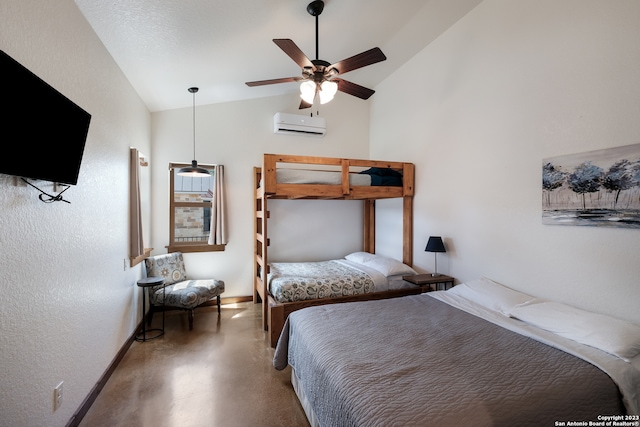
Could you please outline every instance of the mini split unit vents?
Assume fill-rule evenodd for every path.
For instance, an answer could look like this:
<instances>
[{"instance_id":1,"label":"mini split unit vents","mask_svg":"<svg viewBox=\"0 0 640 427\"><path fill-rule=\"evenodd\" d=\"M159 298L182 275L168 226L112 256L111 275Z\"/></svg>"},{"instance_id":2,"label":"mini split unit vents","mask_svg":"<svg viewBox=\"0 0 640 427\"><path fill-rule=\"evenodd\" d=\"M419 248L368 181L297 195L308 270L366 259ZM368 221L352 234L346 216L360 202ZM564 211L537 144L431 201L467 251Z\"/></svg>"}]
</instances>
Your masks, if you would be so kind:
<instances>
[{"instance_id":1,"label":"mini split unit vents","mask_svg":"<svg viewBox=\"0 0 640 427\"><path fill-rule=\"evenodd\" d=\"M274 133L289 134L297 134L313 136L323 136L326 132L326 120L322 117L313 117L309 116L284 113L276 113L274 116Z\"/></svg>"}]
</instances>

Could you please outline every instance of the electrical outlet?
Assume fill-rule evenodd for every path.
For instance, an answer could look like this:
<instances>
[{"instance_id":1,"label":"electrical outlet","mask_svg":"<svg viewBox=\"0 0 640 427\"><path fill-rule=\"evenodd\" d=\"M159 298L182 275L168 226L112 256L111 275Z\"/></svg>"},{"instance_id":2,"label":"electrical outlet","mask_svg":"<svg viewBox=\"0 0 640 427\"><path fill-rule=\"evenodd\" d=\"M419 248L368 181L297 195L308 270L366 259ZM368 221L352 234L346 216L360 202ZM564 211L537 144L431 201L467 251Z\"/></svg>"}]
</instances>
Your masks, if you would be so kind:
<instances>
[{"instance_id":1,"label":"electrical outlet","mask_svg":"<svg viewBox=\"0 0 640 427\"><path fill-rule=\"evenodd\" d=\"M62 381L55 387L54 392L54 410L57 410L62 405L63 399L63 381Z\"/></svg>"},{"instance_id":2,"label":"electrical outlet","mask_svg":"<svg viewBox=\"0 0 640 427\"><path fill-rule=\"evenodd\" d=\"M127 258L124 258L124 271L126 271L129 265L128 260Z\"/></svg>"}]
</instances>

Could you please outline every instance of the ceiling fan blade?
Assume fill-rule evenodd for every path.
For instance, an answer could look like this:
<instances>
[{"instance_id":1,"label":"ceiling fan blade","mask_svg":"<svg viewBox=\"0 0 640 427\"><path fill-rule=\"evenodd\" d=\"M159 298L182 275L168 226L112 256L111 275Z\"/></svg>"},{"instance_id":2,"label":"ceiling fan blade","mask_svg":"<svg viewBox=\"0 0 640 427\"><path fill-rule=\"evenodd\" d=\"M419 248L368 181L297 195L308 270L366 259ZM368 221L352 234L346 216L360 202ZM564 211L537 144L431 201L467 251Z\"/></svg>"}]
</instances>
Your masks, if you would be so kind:
<instances>
[{"instance_id":1,"label":"ceiling fan blade","mask_svg":"<svg viewBox=\"0 0 640 427\"><path fill-rule=\"evenodd\" d=\"M312 104L310 104L307 102L303 100L301 100L300 104L299 109L304 109L313 107L312 106Z\"/></svg>"},{"instance_id":2,"label":"ceiling fan blade","mask_svg":"<svg viewBox=\"0 0 640 427\"><path fill-rule=\"evenodd\" d=\"M341 74L379 62L386 60L387 59L380 48L376 47L356 55L338 62L327 67L327 69L335 68Z\"/></svg>"},{"instance_id":3,"label":"ceiling fan blade","mask_svg":"<svg viewBox=\"0 0 640 427\"><path fill-rule=\"evenodd\" d=\"M364 87L343 79L337 78L330 80L338 84L338 90L365 100L372 96L375 92L374 90Z\"/></svg>"},{"instance_id":4,"label":"ceiling fan blade","mask_svg":"<svg viewBox=\"0 0 640 427\"><path fill-rule=\"evenodd\" d=\"M273 42L279 47L302 68L311 67L315 72L315 67L312 62L308 58L291 39L273 39Z\"/></svg>"},{"instance_id":5,"label":"ceiling fan blade","mask_svg":"<svg viewBox=\"0 0 640 427\"><path fill-rule=\"evenodd\" d=\"M258 86L274 84L291 82L295 82L303 80L303 78L301 77L289 77L285 78L273 79L257 81L250 82L246 82L246 85L251 87Z\"/></svg>"}]
</instances>

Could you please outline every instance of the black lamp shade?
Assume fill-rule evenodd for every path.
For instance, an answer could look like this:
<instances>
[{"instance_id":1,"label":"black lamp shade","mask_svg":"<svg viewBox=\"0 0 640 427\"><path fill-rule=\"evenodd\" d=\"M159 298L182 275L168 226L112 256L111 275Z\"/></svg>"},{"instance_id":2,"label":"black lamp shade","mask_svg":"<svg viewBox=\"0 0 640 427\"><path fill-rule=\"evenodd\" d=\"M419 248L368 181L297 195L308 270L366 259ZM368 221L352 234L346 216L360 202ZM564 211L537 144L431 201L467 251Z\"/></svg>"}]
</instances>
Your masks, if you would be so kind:
<instances>
[{"instance_id":1,"label":"black lamp shade","mask_svg":"<svg viewBox=\"0 0 640 427\"><path fill-rule=\"evenodd\" d=\"M181 176L192 177L208 177L212 174L206 169L199 167L196 160L192 160L192 166L180 168L177 174Z\"/></svg>"},{"instance_id":2,"label":"black lamp shade","mask_svg":"<svg viewBox=\"0 0 640 427\"><path fill-rule=\"evenodd\" d=\"M428 240L428 242L425 249L426 252L446 252L445 246L444 246L442 238L439 236L430 236Z\"/></svg>"}]
</instances>

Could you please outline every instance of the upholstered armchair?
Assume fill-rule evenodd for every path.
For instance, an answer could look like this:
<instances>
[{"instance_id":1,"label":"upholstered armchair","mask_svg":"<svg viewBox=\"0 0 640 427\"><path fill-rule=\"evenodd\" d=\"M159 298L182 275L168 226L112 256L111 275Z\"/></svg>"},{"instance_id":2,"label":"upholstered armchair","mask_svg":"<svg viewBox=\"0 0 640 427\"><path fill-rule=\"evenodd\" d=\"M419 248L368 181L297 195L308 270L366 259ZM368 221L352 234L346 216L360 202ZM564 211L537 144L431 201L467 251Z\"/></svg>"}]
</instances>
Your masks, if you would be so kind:
<instances>
[{"instance_id":1,"label":"upholstered armchair","mask_svg":"<svg viewBox=\"0 0 640 427\"><path fill-rule=\"evenodd\" d=\"M217 299L218 314L220 314L220 294L226 289L223 280L211 279L202 279L198 280L188 279L182 253L174 252L147 258L145 261L147 277L160 277L164 279L164 284L149 288L149 294L150 308L148 318L149 325L154 312L162 305L179 308L188 311L189 330L193 328L194 309L199 306L215 298Z\"/></svg>"}]
</instances>

